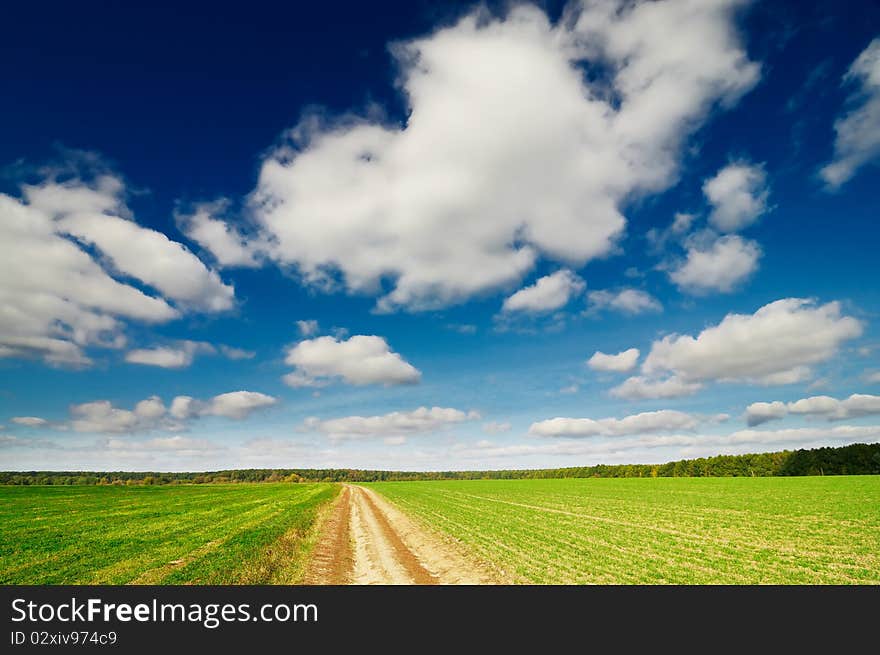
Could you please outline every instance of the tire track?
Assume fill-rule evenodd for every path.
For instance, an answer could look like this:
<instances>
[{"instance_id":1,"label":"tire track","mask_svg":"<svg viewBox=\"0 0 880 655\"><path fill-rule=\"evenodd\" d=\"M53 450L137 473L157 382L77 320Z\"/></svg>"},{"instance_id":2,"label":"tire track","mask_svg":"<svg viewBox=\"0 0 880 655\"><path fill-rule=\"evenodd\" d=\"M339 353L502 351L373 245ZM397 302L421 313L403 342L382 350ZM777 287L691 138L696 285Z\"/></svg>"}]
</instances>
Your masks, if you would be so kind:
<instances>
[{"instance_id":1,"label":"tire track","mask_svg":"<svg viewBox=\"0 0 880 655\"><path fill-rule=\"evenodd\" d=\"M353 487L352 530L355 542L355 561L353 581L356 584L437 584L437 579L422 566L419 560L405 545L386 517L376 506L361 487Z\"/></svg>"},{"instance_id":2,"label":"tire track","mask_svg":"<svg viewBox=\"0 0 880 655\"><path fill-rule=\"evenodd\" d=\"M304 584L342 585L351 583L354 563L350 525L351 501L351 490L345 486L321 527L321 535L316 545L303 579Z\"/></svg>"},{"instance_id":3,"label":"tire track","mask_svg":"<svg viewBox=\"0 0 880 655\"><path fill-rule=\"evenodd\" d=\"M459 546L447 542L417 524L402 512L372 490L352 485L345 485L339 501L322 527L322 531L305 584L381 584L386 585L487 584L503 582L498 574L475 560Z\"/></svg>"}]
</instances>

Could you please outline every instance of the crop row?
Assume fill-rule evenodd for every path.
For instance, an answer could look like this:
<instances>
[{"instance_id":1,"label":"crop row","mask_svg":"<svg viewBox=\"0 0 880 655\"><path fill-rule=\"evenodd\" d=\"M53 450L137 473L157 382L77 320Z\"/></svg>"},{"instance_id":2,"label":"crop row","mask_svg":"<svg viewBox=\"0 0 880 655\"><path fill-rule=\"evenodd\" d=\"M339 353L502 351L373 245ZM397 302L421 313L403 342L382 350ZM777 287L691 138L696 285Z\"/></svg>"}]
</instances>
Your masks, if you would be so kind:
<instances>
[{"instance_id":1,"label":"crop row","mask_svg":"<svg viewBox=\"0 0 880 655\"><path fill-rule=\"evenodd\" d=\"M278 570L279 563L267 564L268 547L287 534L285 542L294 552L289 553L289 567L300 568L308 547L307 538L318 508L337 492L330 484L267 484L259 485L215 485L200 487L34 487L0 488L0 523L5 527L0 536L0 583L54 584L199 583L269 582L276 578L289 580L292 572Z\"/></svg>"},{"instance_id":2,"label":"crop row","mask_svg":"<svg viewBox=\"0 0 880 655\"><path fill-rule=\"evenodd\" d=\"M469 546L475 554L505 570L513 580L535 583L880 583L880 477L734 479L453 481L377 483L370 485L429 526Z\"/></svg>"}]
</instances>

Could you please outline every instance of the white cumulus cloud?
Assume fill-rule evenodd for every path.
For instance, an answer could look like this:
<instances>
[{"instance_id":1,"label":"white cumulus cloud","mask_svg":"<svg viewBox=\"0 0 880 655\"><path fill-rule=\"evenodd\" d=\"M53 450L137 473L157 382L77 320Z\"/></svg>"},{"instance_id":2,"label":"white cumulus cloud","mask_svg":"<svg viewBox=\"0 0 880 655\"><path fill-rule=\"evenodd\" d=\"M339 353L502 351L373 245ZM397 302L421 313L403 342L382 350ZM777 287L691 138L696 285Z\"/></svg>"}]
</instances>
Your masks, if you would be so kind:
<instances>
[{"instance_id":1,"label":"white cumulus cloud","mask_svg":"<svg viewBox=\"0 0 880 655\"><path fill-rule=\"evenodd\" d=\"M660 410L627 416L621 419L613 418L594 419L584 418L567 418L559 417L533 423L529 430L529 434L545 437L575 437L620 436L694 429L700 424L701 418L675 410Z\"/></svg>"},{"instance_id":2,"label":"white cumulus cloud","mask_svg":"<svg viewBox=\"0 0 880 655\"><path fill-rule=\"evenodd\" d=\"M708 220L713 227L722 232L736 232L754 223L767 209L768 190L766 176L763 166L741 162L729 164L704 183L703 192L712 207Z\"/></svg>"},{"instance_id":3,"label":"white cumulus cloud","mask_svg":"<svg viewBox=\"0 0 880 655\"><path fill-rule=\"evenodd\" d=\"M865 394L854 394L845 399L839 400L829 396L814 396L787 403L779 401L754 403L748 406L746 411L748 423L750 426L773 420L784 418L788 414L819 416L831 421L875 415L880 415L880 396Z\"/></svg>"},{"instance_id":4,"label":"white cumulus cloud","mask_svg":"<svg viewBox=\"0 0 880 655\"><path fill-rule=\"evenodd\" d=\"M236 391L218 395L212 398L200 413L204 415L220 416L235 419L244 419L256 410L274 405L278 400L274 397L257 392L245 391Z\"/></svg>"},{"instance_id":5,"label":"white cumulus cloud","mask_svg":"<svg viewBox=\"0 0 880 655\"><path fill-rule=\"evenodd\" d=\"M587 365L594 370L616 372L627 372L635 368L640 354L639 350L634 347L616 354L608 354L598 351L593 354L587 362Z\"/></svg>"},{"instance_id":6,"label":"white cumulus cloud","mask_svg":"<svg viewBox=\"0 0 880 655\"><path fill-rule=\"evenodd\" d=\"M176 396L172 401L169 411L169 415L175 419L184 420L198 415L201 406L201 402L190 396Z\"/></svg>"},{"instance_id":7,"label":"white cumulus cloud","mask_svg":"<svg viewBox=\"0 0 880 655\"><path fill-rule=\"evenodd\" d=\"M670 278L681 290L697 295L703 295L713 292L730 293L757 269L762 252L756 241L744 239L736 235L726 235L714 239L692 238L686 242L686 259L668 273Z\"/></svg>"},{"instance_id":8,"label":"white cumulus cloud","mask_svg":"<svg viewBox=\"0 0 880 655\"><path fill-rule=\"evenodd\" d=\"M156 289L166 297L174 300L184 307L207 311L219 311L230 309L234 303L233 287L223 284L217 273L208 269L199 259L180 244L171 240L163 233L142 227L130 220L102 213L84 213L72 212L64 215L55 222L59 231L72 236L86 245L97 247L107 259L114 269L131 276ZM40 207L40 198L37 191L26 195L32 206Z\"/></svg>"},{"instance_id":9,"label":"white cumulus cloud","mask_svg":"<svg viewBox=\"0 0 880 655\"><path fill-rule=\"evenodd\" d=\"M580 294L586 286L581 278L568 269L563 269L550 275L539 278L534 284L521 289L505 299L501 310L508 312L518 311L536 313L552 311L563 307L574 297Z\"/></svg>"},{"instance_id":10,"label":"white cumulus cloud","mask_svg":"<svg viewBox=\"0 0 880 655\"><path fill-rule=\"evenodd\" d=\"M84 350L89 347L120 348L125 345L124 320L159 324L179 317L183 311L221 311L233 305L233 290L185 248L159 232L137 225L124 201L126 189L120 178L99 168L74 161L68 166L77 172L72 178L69 171L50 171L38 182L22 185L21 198L0 193L0 357L36 357L52 365L87 366L92 360ZM136 287L131 278L140 281L147 289ZM72 159L88 159L81 153Z\"/></svg>"},{"instance_id":11,"label":"white cumulus cloud","mask_svg":"<svg viewBox=\"0 0 880 655\"><path fill-rule=\"evenodd\" d=\"M766 422L783 418L788 413L788 409L784 402L777 401L771 402L758 402L750 404L746 409L746 415L747 423L750 427L759 425Z\"/></svg>"},{"instance_id":12,"label":"white cumulus cloud","mask_svg":"<svg viewBox=\"0 0 880 655\"><path fill-rule=\"evenodd\" d=\"M670 372L689 380L745 380L771 384L780 383L785 375L798 372L800 368L828 360L836 354L840 344L861 334L863 326L854 318L842 315L838 301L820 305L809 299L787 298L770 303L760 308L753 314L728 314L718 325L707 328L694 337L686 335L670 335L654 342L642 368L644 373L654 375Z\"/></svg>"},{"instance_id":13,"label":"white cumulus cloud","mask_svg":"<svg viewBox=\"0 0 880 655\"><path fill-rule=\"evenodd\" d=\"M804 398L788 404L786 407L788 411L798 414L833 414L839 410L841 403L837 399L827 396L812 396L814 397Z\"/></svg>"},{"instance_id":14,"label":"white cumulus cloud","mask_svg":"<svg viewBox=\"0 0 880 655\"><path fill-rule=\"evenodd\" d=\"M166 409L161 399L157 395L141 401L135 405L134 414L138 417L149 421L159 419L165 415Z\"/></svg>"},{"instance_id":15,"label":"white cumulus cloud","mask_svg":"<svg viewBox=\"0 0 880 655\"><path fill-rule=\"evenodd\" d=\"M294 370L283 378L288 385L294 387L319 386L338 378L352 385L382 384L387 385L412 384L420 382L421 373L398 354L392 351L383 337L369 335L355 335L342 341L330 335L302 341L290 347L287 351L285 363L294 366Z\"/></svg>"},{"instance_id":16,"label":"white cumulus cloud","mask_svg":"<svg viewBox=\"0 0 880 655\"><path fill-rule=\"evenodd\" d=\"M786 298L765 305L752 314L729 314L718 324L705 329L695 336L672 334L654 342L641 367L642 376L631 378L611 392L615 395L626 397L671 397L671 390L678 389L681 395L694 392L705 382L743 382L771 385L787 384L808 379L812 376L811 366L828 360L835 356L843 342L862 334L862 324L855 318L843 315L838 301L819 305L811 299ZM658 395L650 395L655 389Z\"/></svg>"},{"instance_id":17,"label":"white cumulus cloud","mask_svg":"<svg viewBox=\"0 0 880 655\"><path fill-rule=\"evenodd\" d=\"M591 310L610 309L624 314L635 315L650 312L658 312L663 310L661 303L650 294L642 290L631 288L625 288L617 291L603 290L592 291L587 295Z\"/></svg>"},{"instance_id":18,"label":"white cumulus cloud","mask_svg":"<svg viewBox=\"0 0 880 655\"><path fill-rule=\"evenodd\" d=\"M156 428L158 423L153 416L140 416L135 411L114 407L109 400L99 400L70 406L70 412L71 416L70 425L72 429L78 432L101 433L127 433Z\"/></svg>"},{"instance_id":19,"label":"white cumulus cloud","mask_svg":"<svg viewBox=\"0 0 880 655\"><path fill-rule=\"evenodd\" d=\"M192 363L196 350L184 347L177 348L168 346L160 346L146 349L137 349L127 352L125 356L125 361L129 363L161 367L164 368L183 368L188 366Z\"/></svg>"},{"instance_id":20,"label":"white cumulus cloud","mask_svg":"<svg viewBox=\"0 0 880 655\"><path fill-rule=\"evenodd\" d=\"M850 98L850 110L835 122L834 158L830 163L821 169L820 174L830 190L837 189L854 176L859 168L877 159L880 154L880 38L875 38L857 58L852 64L844 77L844 82L851 84L856 88Z\"/></svg>"},{"instance_id":21,"label":"white cumulus cloud","mask_svg":"<svg viewBox=\"0 0 880 655\"><path fill-rule=\"evenodd\" d=\"M225 220L216 218L227 210L228 202L218 201L198 204L191 213L177 212L176 217L181 230L191 239L210 252L222 267L256 267L261 265L260 249L262 245L257 241L249 241Z\"/></svg>"},{"instance_id":22,"label":"white cumulus cloud","mask_svg":"<svg viewBox=\"0 0 880 655\"><path fill-rule=\"evenodd\" d=\"M70 420L64 425L77 432L94 433L125 434L155 430L181 430L185 421L205 416L216 416L239 420L246 418L255 411L269 407L277 403L277 398L262 393L247 391L235 391L218 395L206 400L199 400L189 396L176 396L168 408L159 396L152 396L137 403L131 410L114 406L108 399L72 405L70 409Z\"/></svg>"},{"instance_id":23,"label":"white cumulus cloud","mask_svg":"<svg viewBox=\"0 0 880 655\"><path fill-rule=\"evenodd\" d=\"M224 345L215 346L206 342L186 340L180 340L171 345L158 346L136 349L127 352L124 359L129 363L154 366L165 368L184 368L190 366L197 354L214 354L218 352L228 359L233 360L249 359L255 356L254 352L249 351Z\"/></svg>"},{"instance_id":24,"label":"white cumulus cloud","mask_svg":"<svg viewBox=\"0 0 880 655\"><path fill-rule=\"evenodd\" d=\"M516 5L502 18L476 11L430 35L392 46L400 70L399 84L408 107L406 123L350 115L333 119L306 117L264 161L246 210L274 262L298 270L303 279L322 288L342 285L352 293L389 292L377 301L378 311L432 309L519 282L541 257L576 268L613 250L627 223L621 209L631 196L665 190L676 180L681 144L715 107L729 108L759 80L759 67L746 57L733 17L743 0L634 2L612 0L571 4L555 26L539 8ZM583 65L592 65L606 73L596 78L584 74Z\"/></svg>"},{"instance_id":25,"label":"white cumulus cloud","mask_svg":"<svg viewBox=\"0 0 880 655\"><path fill-rule=\"evenodd\" d=\"M663 379L653 379L642 376L632 376L619 385L611 389L610 393L612 396L631 400L645 399L672 398L693 394L702 389L702 384L698 382L692 382L686 381L674 375Z\"/></svg>"}]
</instances>

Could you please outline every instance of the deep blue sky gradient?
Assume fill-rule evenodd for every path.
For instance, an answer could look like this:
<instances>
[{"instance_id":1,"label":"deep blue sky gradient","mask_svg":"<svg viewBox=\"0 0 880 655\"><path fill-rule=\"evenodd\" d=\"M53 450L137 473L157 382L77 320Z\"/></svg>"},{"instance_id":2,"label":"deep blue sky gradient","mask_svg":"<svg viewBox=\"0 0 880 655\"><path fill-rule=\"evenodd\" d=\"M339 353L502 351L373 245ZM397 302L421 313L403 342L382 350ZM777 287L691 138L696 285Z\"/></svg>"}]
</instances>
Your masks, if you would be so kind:
<instances>
[{"instance_id":1,"label":"deep blue sky gradient","mask_svg":"<svg viewBox=\"0 0 880 655\"><path fill-rule=\"evenodd\" d=\"M847 312L866 321L866 334L847 348L880 343L878 167L866 166L836 194L825 191L816 171L832 157L834 119L841 114L850 90L839 82L850 63L880 31L880 4L872 2L762 2L745 11L742 24L750 57L762 63L762 81L730 111L718 112L689 140L679 183L661 194L634 200L625 212L629 221L622 254L592 262L581 272L591 290L626 285L625 270L636 266L646 277L634 281L664 302L663 314L571 316L563 330L497 331L494 322L502 292L438 312L371 314L375 298L310 292L275 266L221 273L235 284L239 307L229 315L190 317L156 328L130 326L131 342L145 344L164 339L196 339L256 350L255 359L231 363L219 357L203 357L185 371L125 365L109 354L88 371L51 368L37 361L0 360L0 424L15 415L37 415L62 421L70 404L105 398L125 408L152 394L208 396L241 387L280 396L282 404L252 424L215 427L241 435L292 436L301 418L412 409L420 404L479 409L487 420L512 421L521 434L531 421L554 416L614 416L663 407L739 415L748 402L808 396L803 384L771 390L729 385L683 399L632 403L607 397L608 379L586 369L582 362L594 351L616 352L636 345L645 352L654 338L670 332L693 334L733 312L749 313L780 297L807 297L842 301ZM138 193L129 202L139 222L186 242L173 221L175 205L222 196L240 198L253 189L261 155L309 109L336 115L375 103L386 109L389 121L405 122L405 103L398 92L388 43L429 33L466 12L472 4L422 2L246 3L12 3L5 7L0 45L0 190L13 194L23 170L63 156L62 147L100 152ZM766 164L773 210L747 233L764 248L759 272L737 292L693 299L680 294L656 265L644 236L649 228L667 226L676 211L706 212L702 181L736 157ZM424 374L421 386L399 388L327 387L320 396L283 386L283 347L297 338L295 320L318 319L323 327L344 327L352 334L379 334ZM824 367L836 397L869 390L858 377L872 363L847 356ZM476 324L476 334L460 334L448 324ZM581 385L578 395L557 393L571 382ZM543 3L552 16L559 16L563 2ZM526 282L558 267L542 264ZM381 455L370 455L363 465L381 465Z\"/></svg>"}]
</instances>

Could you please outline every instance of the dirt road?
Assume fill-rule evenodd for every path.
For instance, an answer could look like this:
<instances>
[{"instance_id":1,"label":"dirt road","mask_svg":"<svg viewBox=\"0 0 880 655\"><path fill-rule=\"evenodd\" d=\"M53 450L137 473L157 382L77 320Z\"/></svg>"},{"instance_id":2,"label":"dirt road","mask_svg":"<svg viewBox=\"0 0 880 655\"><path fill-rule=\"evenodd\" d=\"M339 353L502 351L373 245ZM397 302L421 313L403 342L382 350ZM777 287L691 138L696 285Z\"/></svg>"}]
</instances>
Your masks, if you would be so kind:
<instances>
[{"instance_id":1,"label":"dirt road","mask_svg":"<svg viewBox=\"0 0 880 655\"><path fill-rule=\"evenodd\" d=\"M420 526L374 491L354 485L346 485L322 525L321 535L305 578L306 584L496 584L506 582L494 570L476 560L459 546Z\"/></svg>"}]
</instances>

